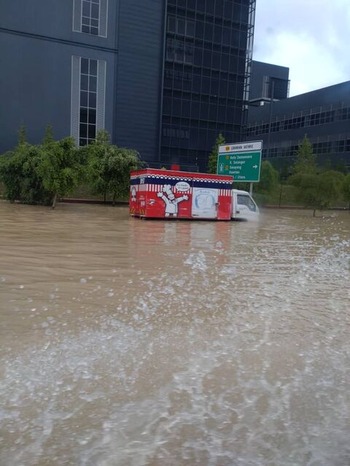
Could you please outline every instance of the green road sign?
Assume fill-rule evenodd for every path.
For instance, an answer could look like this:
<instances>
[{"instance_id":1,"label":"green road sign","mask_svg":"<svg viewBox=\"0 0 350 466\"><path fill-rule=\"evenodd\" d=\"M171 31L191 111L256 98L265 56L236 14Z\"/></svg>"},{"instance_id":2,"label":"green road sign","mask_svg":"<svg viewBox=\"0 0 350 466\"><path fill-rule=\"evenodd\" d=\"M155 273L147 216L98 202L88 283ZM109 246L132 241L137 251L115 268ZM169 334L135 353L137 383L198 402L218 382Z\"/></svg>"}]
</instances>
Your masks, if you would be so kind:
<instances>
[{"instance_id":1,"label":"green road sign","mask_svg":"<svg viewBox=\"0 0 350 466\"><path fill-rule=\"evenodd\" d=\"M260 179L261 157L261 150L253 151L233 152L227 151L228 147L225 152L219 152L218 157L217 173L221 175L229 175L234 177L234 181L247 182L258 182Z\"/></svg>"}]
</instances>

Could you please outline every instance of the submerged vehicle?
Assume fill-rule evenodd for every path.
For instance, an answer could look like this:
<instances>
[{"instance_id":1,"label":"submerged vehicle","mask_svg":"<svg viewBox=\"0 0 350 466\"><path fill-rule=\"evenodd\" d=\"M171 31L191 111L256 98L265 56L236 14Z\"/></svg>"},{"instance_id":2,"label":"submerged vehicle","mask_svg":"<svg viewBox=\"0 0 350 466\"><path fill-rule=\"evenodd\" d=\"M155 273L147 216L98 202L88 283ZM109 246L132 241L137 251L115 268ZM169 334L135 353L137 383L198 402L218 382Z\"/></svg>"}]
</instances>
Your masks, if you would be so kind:
<instances>
[{"instance_id":1,"label":"submerged vehicle","mask_svg":"<svg viewBox=\"0 0 350 466\"><path fill-rule=\"evenodd\" d=\"M130 196L129 201L130 215L142 218L168 218L191 219L240 220L250 220L259 216L259 210L255 202L248 192L239 190L233 189L233 176L171 170L157 169L143 169L131 173L130 180Z\"/></svg>"},{"instance_id":2,"label":"submerged vehicle","mask_svg":"<svg viewBox=\"0 0 350 466\"><path fill-rule=\"evenodd\" d=\"M259 218L259 209L257 205L251 195L246 191L234 189L232 191L233 204L232 202L232 219L237 220L255 220Z\"/></svg>"}]
</instances>

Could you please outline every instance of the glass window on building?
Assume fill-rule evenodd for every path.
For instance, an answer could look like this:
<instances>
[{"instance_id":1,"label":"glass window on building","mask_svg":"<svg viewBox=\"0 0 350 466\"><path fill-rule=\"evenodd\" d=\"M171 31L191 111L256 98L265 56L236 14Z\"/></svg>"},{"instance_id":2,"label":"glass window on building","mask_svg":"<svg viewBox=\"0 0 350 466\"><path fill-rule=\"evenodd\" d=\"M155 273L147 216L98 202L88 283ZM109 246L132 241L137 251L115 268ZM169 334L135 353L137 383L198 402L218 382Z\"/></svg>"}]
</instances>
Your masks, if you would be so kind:
<instances>
[{"instance_id":1,"label":"glass window on building","mask_svg":"<svg viewBox=\"0 0 350 466\"><path fill-rule=\"evenodd\" d=\"M194 37L194 21L191 20L183 17L168 16L168 32L190 37Z\"/></svg>"},{"instance_id":2,"label":"glass window on building","mask_svg":"<svg viewBox=\"0 0 350 466\"><path fill-rule=\"evenodd\" d=\"M82 58L81 61L80 86L80 115L79 138L79 145L82 146L87 144L96 138L96 110L97 100L96 96L97 92L97 60Z\"/></svg>"},{"instance_id":3,"label":"glass window on building","mask_svg":"<svg viewBox=\"0 0 350 466\"><path fill-rule=\"evenodd\" d=\"M74 0L73 7L73 31L103 37L107 37L107 18L108 0Z\"/></svg>"},{"instance_id":4,"label":"glass window on building","mask_svg":"<svg viewBox=\"0 0 350 466\"><path fill-rule=\"evenodd\" d=\"M99 0L82 0L82 32L95 35L98 35L99 31L99 12L100 4Z\"/></svg>"},{"instance_id":5,"label":"glass window on building","mask_svg":"<svg viewBox=\"0 0 350 466\"><path fill-rule=\"evenodd\" d=\"M338 119L343 120L349 119L350 117L350 107L346 107L338 110Z\"/></svg>"},{"instance_id":6,"label":"glass window on building","mask_svg":"<svg viewBox=\"0 0 350 466\"><path fill-rule=\"evenodd\" d=\"M104 129L105 125L105 101L106 61L72 56L72 88L71 111L71 134L75 139L79 146L84 146L95 140L98 129Z\"/></svg>"},{"instance_id":7,"label":"glass window on building","mask_svg":"<svg viewBox=\"0 0 350 466\"><path fill-rule=\"evenodd\" d=\"M193 45L187 44L182 41L169 38L167 39L166 56L166 61L175 61L173 62L192 64L194 57L194 52Z\"/></svg>"}]
</instances>

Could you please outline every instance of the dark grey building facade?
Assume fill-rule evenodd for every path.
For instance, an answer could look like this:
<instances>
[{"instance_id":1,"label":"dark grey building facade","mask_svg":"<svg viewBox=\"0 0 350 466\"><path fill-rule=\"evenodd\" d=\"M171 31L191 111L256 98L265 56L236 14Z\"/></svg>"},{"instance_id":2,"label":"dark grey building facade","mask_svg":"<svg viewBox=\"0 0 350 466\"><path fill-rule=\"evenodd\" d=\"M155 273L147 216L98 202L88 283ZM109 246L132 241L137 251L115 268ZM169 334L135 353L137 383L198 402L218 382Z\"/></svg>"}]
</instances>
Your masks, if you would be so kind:
<instances>
[{"instance_id":1,"label":"dark grey building facade","mask_svg":"<svg viewBox=\"0 0 350 466\"><path fill-rule=\"evenodd\" d=\"M52 0L39 0L34 3L23 0L13 0L2 4L0 22L1 68L1 121L0 154L16 145L18 127L25 125L29 142L38 143L42 138L47 124L52 125L56 139L72 135L78 143L84 144L95 137L97 130L105 128L111 135L113 143L138 149L144 158L151 159L158 150L159 112L161 97L159 91L162 80L161 67L163 34L160 26L164 20L164 10L160 2L136 0L70 0L59 2Z\"/></svg>"},{"instance_id":2,"label":"dark grey building facade","mask_svg":"<svg viewBox=\"0 0 350 466\"><path fill-rule=\"evenodd\" d=\"M296 151L305 135L308 137L313 146L314 151L320 164L336 167L345 166L350 170L350 81L342 83L303 94L279 101L274 101L259 107L249 106L248 123L245 130L245 140L263 140L263 158L268 159L278 167L290 166L294 159Z\"/></svg>"},{"instance_id":3,"label":"dark grey building facade","mask_svg":"<svg viewBox=\"0 0 350 466\"><path fill-rule=\"evenodd\" d=\"M249 104L258 106L263 104L272 100L282 100L288 98L289 92L289 68L253 60L251 67L249 99Z\"/></svg>"},{"instance_id":4,"label":"dark grey building facade","mask_svg":"<svg viewBox=\"0 0 350 466\"><path fill-rule=\"evenodd\" d=\"M1 101L0 154L16 145L18 128L25 126L29 142L36 143L41 142L47 125L51 125L56 139L71 135L82 146L94 139L99 129L105 129L110 133L112 142L121 146L137 149L150 166L164 166L177 162L180 166L205 170L210 149L221 131L229 142L242 138L242 109L247 100L254 24L255 0L67 0L63 1L41 0L30 2L23 0L1 1L0 29L1 65L0 83Z\"/></svg>"},{"instance_id":5,"label":"dark grey building facade","mask_svg":"<svg viewBox=\"0 0 350 466\"><path fill-rule=\"evenodd\" d=\"M223 134L227 141L240 141L244 101L247 97L248 75L251 58L249 51L252 45L255 2L247 1L207 0L167 0L166 44L164 68L164 78L161 147L162 159L168 162L174 161L185 167L194 163L199 166L201 171L206 170L206 162L208 155L219 133Z\"/></svg>"}]
</instances>

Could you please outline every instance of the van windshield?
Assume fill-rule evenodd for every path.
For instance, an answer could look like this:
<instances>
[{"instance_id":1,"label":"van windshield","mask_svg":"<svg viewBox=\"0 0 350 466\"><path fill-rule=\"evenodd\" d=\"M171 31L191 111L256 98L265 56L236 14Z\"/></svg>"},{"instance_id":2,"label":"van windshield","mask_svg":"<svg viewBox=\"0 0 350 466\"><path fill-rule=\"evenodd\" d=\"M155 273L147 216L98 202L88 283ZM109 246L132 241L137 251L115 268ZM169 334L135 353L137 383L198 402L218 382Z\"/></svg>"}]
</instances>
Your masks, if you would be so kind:
<instances>
[{"instance_id":1,"label":"van windshield","mask_svg":"<svg viewBox=\"0 0 350 466\"><path fill-rule=\"evenodd\" d=\"M256 211L256 205L249 195L241 194L237 194L237 204L246 206L252 211Z\"/></svg>"}]
</instances>

